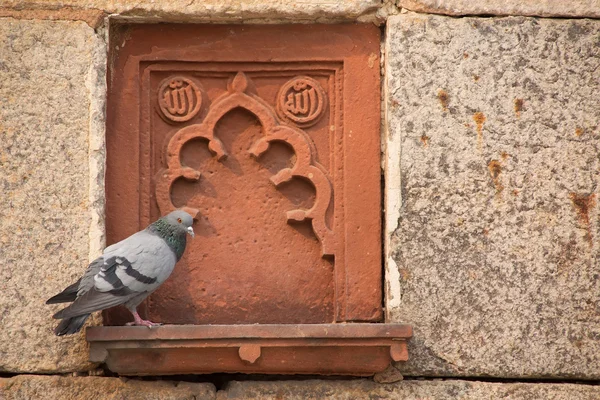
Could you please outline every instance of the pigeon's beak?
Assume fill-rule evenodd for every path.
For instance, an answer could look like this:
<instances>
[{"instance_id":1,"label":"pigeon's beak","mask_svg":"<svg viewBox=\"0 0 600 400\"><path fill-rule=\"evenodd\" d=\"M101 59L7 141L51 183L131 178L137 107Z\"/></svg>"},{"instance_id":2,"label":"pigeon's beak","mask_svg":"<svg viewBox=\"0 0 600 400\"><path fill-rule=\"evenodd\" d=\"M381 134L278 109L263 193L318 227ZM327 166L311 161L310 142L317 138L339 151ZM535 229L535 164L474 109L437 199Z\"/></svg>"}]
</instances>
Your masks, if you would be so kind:
<instances>
[{"instance_id":1,"label":"pigeon's beak","mask_svg":"<svg viewBox=\"0 0 600 400\"><path fill-rule=\"evenodd\" d=\"M195 236L195 234L192 227L191 226L187 228L187 233L189 233L192 237L193 239Z\"/></svg>"}]
</instances>

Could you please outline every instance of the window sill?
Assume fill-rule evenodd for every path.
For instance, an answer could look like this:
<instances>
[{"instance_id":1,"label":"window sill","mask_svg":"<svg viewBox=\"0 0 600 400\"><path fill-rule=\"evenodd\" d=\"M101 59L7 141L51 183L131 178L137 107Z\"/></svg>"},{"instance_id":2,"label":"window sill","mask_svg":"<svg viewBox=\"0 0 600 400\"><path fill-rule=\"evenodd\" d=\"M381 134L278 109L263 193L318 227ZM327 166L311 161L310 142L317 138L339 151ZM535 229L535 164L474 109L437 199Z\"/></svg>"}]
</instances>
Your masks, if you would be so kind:
<instances>
[{"instance_id":1,"label":"window sill","mask_svg":"<svg viewBox=\"0 0 600 400\"><path fill-rule=\"evenodd\" d=\"M311 374L368 376L384 370L392 361L404 361L408 360L407 341L412 335L412 329L409 325L394 324L350 323L346 324L250 325L168 325L151 328L141 327L91 327L87 329L87 339L90 344L90 360L94 362L105 362L111 371L124 375L202 374L220 372L232 372L271 374Z\"/></svg>"}]
</instances>

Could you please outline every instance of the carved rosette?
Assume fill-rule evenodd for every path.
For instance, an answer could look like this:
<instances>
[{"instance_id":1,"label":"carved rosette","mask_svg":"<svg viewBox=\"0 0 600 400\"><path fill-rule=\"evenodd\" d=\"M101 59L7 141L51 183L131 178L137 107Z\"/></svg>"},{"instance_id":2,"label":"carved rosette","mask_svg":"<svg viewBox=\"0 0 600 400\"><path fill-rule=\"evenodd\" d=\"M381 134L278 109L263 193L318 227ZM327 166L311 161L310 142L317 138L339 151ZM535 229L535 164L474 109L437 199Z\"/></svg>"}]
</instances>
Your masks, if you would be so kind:
<instances>
[{"instance_id":1,"label":"carved rosette","mask_svg":"<svg viewBox=\"0 0 600 400\"><path fill-rule=\"evenodd\" d=\"M158 105L163 117L172 122L183 122L188 121L198 114L202 106L202 95L201 88L192 80L182 76L171 76L160 83L158 91Z\"/></svg>"},{"instance_id":2,"label":"carved rosette","mask_svg":"<svg viewBox=\"0 0 600 400\"><path fill-rule=\"evenodd\" d=\"M283 85L279 91L277 98L277 105L276 109L279 117L286 121L290 121L300 127L308 127L317 123L324 113L327 102L327 97L321 85L315 80L306 76L299 76L290 80Z\"/></svg>"},{"instance_id":3,"label":"carved rosette","mask_svg":"<svg viewBox=\"0 0 600 400\"><path fill-rule=\"evenodd\" d=\"M236 108L243 108L254 114L262 125L265 135L250 147L249 153L257 158L267 151L271 142L276 141L285 142L294 149L296 160L292 168L284 168L269 179L276 187L297 177L310 181L316 190L315 202L310 209L295 209L287 212L287 222L310 220L314 231L322 246L322 255L335 255L335 238L332 230L326 224L326 214L332 200L332 186L326 170L316 161L316 149L310 137L300 129L280 123L272 107L256 95L247 93L248 80L244 73L239 72L228 85L228 92L220 97L211 105L203 122L182 128L169 141L166 153L166 169L159 171L156 180L156 197L161 213L165 214L175 209L171 199L171 187L176 180L182 178L192 181L201 180L201 172L181 165L180 152L186 143L197 138L207 139L209 149L219 161L228 156L222 143L214 134L214 129L219 120L230 111ZM186 207L193 214L197 214L198 210Z\"/></svg>"}]
</instances>

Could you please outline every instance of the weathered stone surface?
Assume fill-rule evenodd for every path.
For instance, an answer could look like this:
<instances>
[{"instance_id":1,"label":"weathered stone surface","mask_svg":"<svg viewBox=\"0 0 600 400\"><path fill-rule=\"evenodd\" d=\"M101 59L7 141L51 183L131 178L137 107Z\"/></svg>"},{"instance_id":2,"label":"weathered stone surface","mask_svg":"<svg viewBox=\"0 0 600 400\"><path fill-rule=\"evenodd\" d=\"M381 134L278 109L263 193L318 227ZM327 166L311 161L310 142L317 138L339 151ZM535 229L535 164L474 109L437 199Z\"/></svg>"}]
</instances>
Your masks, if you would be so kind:
<instances>
[{"instance_id":1,"label":"weathered stone surface","mask_svg":"<svg viewBox=\"0 0 600 400\"><path fill-rule=\"evenodd\" d=\"M43 399L78 400L98 399L107 400L189 400L206 400L215 399L215 386L208 383L196 383L161 381L151 381L131 380L116 378L94 377L72 377L21 375L10 378L0 379L0 398L4 400Z\"/></svg>"},{"instance_id":2,"label":"weathered stone surface","mask_svg":"<svg viewBox=\"0 0 600 400\"><path fill-rule=\"evenodd\" d=\"M555 0L548 0L544 1L534 0L480 0L476 1L468 0L397 0L398 6L412 11L451 15L502 15L558 17L585 17L598 18L600 14L600 0L573 0L569 1Z\"/></svg>"},{"instance_id":3,"label":"weathered stone surface","mask_svg":"<svg viewBox=\"0 0 600 400\"><path fill-rule=\"evenodd\" d=\"M98 86L92 78L102 81L102 71L94 71L102 45L92 29L83 22L24 21L5 18L0 20L0 163L0 222L0 333L0 371L23 372L44 372L89 369L87 347L83 335L59 338L53 336L52 329L56 322L50 317L59 307L44 305L45 300L74 281L87 265L91 248L98 250L102 238L97 218L92 221L92 214L97 216L103 203L93 204L89 200L96 198L88 188L92 174L103 175L100 170L90 172L91 159L98 158L98 144L91 133L102 113L90 99L91 86Z\"/></svg>"},{"instance_id":4,"label":"weathered stone surface","mask_svg":"<svg viewBox=\"0 0 600 400\"><path fill-rule=\"evenodd\" d=\"M349 1L337 0L333 1L309 0L298 2L293 2L281 0L272 1L262 0L240 1L236 0L207 0L199 1L179 0L162 1L96 0L68 0L64 1L46 0L38 0L28 1L25 7L22 0L8 0L3 2L2 8L27 11L27 17L31 17L31 13L26 10L37 10L42 18L61 18L56 14L47 11L59 9L69 18L81 10L95 10L102 11L108 14L118 14L123 17L161 18L161 20L184 21L192 20L217 22L224 21L251 23L255 20L267 21L272 20L286 20L315 22L337 20L353 20L359 17L375 13L381 5L379 0L353 0ZM89 22L89 16L82 14L82 18Z\"/></svg>"},{"instance_id":5,"label":"weathered stone surface","mask_svg":"<svg viewBox=\"0 0 600 400\"><path fill-rule=\"evenodd\" d=\"M399 366L403 375L488 375L506 377L600 377L600 282L598 180L600 168L600 79L600 20L544 20L520 17L477 19L406 14L389 19L386 48L388 105L387 205L402 200L390 246L389 278L397 274L401 288L389 283L387 297L395 300L388 312L389 321L410 323L416 331L410 345L410 362Z\"/></svg>"},{"instance_id":6,"label":"weathered stone surface","mask_svg":"<svg viewBox=\"0 0 600 400\"><path fill-rule=\"evenodd\" d=\"M588 385L564 384L513 384L491 383L464 381L428 381L418 380L404 381L392 384L379 384L369 380L333 381L314 381L234 382L227 385L226 391L218 392L217 399L222 400L229 399L294 400L325 399L348 400L360 399L445 400L461 400L500 399L522 400L539 399L568 400L588 400L597 399L600 394L600 387Z\"/></svg>"},{"instance_id":7,"label":"weathered stone surface","mask_svg":"<svg viewBox=\"0 0 600 400\"><path fill-rule=\"evenodd\" d=\"M297 381L249 381L228 383L224 389L217 392L213 384L166 381L147 381L132 379L97 377L70 377L21 375L11 378L0 378L0 398L8 400L35 399L48 399L77 400L81 399L174 400L194 399L199 400L217 399L221 400L232 399L290 400L329 399L348 400L372 398L381 399L423 400L428 399L444 400L497 399L525 400L534 399L571 400L588 400L597 399L600 394L600 387L591 385L575 384L491 383L455 380L451 381L436 381L412 380L389 384L381 384L368 380L329 381L321 380Z\"/></svg>"},{"instance_id":8,"label":"weathered stone surface","mask_svg":"<svg viewBox=\"0 0 600 400\"><path fill-rule=\"evenodd\" d=\"M19 7L14 8L0 8L0 17L9 17L26 20L53 20L76 21L84 21L91 27L94 29L101 25L106 15L102 10L90 9L82 9L66 8L62 7L58 9L30 9Z\"/></svg>"}]
</instances>

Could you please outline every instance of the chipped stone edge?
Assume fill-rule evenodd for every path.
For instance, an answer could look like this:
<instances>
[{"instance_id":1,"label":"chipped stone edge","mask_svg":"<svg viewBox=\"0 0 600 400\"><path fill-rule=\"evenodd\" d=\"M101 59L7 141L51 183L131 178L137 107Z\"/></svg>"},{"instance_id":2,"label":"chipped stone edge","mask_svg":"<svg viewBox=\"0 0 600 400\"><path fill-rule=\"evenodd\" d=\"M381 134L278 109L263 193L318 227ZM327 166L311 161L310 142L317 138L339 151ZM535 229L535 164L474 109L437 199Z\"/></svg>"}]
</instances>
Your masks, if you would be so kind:
<instances>
[{"instance_id":1,"label":"chipped stone edge","mask_svg":"<svg viewBox=\"0 0 600 400\"><path fill-rule=\"evenodd\" d=\"M389 121L390 96L388 80L389 76L389 68L388 64L390 51L389 46L389 32L387 28L384 37L385 42L382 51L382 56L384 60L384 83L382 92L384 100L384 109L382 134L384 179L385 184L384 197L384 257L385 279L385 322L392 322L397 320L396 315L401 305L401 292L399 268L392 255L392 248L391 244L392 236L398 227L402 203L400 158L401 158L401 137L390 130Z\"/></svg>"},{"instance_id":2,"label":"chipped stone edge","mask_svg":"<svg viewBox=\"0 0 600 400\"><path fill-rule=\"evenodd\" d=\"M373 11L365 13L361 15L357 16L356 21L359 23L372 23L377 26L381 26L386 24L389 17L400 13L400 8L396 6L396 0L382 0L379 7Z\"/></svg>"},{"instance_id":3,"label":"chipped stone edge","mask_svg":"<svg viewBox=\"0 0 600 400\"><path fill-rule=\"evenodd\" d=\"M88 145L89 181L88 205L90 216L90 223L88 235L89 239L89 251L88 256L90 263L102 253L106 243L105 226L105 163L106 159L105 132L106 100L107 89L106 78L108 30L106 25L109 19L105 18L103 23L92 34L90 50L90 64L87 74L85 84L88 90L89 104ZM101 315L96 313L91 320L91 325L102 325Z\"/></svg>"}]
</instances>

